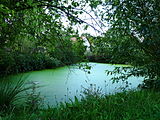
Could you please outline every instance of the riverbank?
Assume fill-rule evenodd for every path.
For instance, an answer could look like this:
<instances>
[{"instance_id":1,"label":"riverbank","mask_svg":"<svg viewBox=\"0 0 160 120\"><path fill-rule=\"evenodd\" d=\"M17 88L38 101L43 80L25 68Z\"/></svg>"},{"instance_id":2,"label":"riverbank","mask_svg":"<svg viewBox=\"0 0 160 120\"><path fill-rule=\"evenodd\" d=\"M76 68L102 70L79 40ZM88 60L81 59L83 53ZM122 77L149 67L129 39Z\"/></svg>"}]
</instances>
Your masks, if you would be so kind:
<instances>
[{"instance_id":1,"label":"riverbank","mask_svg":"<svg viewBox=\"0 0 160 120\"><path fill-rule=\"evenodd\" d=\"M123 65L127 64L126 65L131 63L127 62L127 60L114 60L111 55L109 56L102 56L98 55L100 56L92 55L87 55L85 56L88 61L91 62L103 63L112 64L125 64Z\"/></svg>"},{"instance_id":2,"label":"riverbank","mask_svg":"<svg viewBox=\"0 0 160 120\"><path fill-rule=\"evenodd\" d=\"M114 95L105 96L95 95L87 95L86 98L81 101L80 103L76 98L74 102L63 104L56 108L52 108L52 107L45 110L41 109L37 109L36 111L30 111L25 108L11 110L11 112L4 114L0 114L1 117L0 120L53 120L158 120L160 117L160 92L142 90L140 91L132 91L120 93L118 93Z\"/></svg>"}]
</instances>

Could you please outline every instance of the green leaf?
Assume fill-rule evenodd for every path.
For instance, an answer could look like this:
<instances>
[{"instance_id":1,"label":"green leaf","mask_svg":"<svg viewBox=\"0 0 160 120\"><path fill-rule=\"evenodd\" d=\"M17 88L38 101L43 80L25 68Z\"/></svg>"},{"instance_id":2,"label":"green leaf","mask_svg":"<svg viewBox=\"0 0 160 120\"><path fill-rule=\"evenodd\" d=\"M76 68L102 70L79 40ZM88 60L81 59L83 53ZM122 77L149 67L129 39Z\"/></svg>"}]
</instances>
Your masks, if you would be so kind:
<instances>
[{"instance_id":1,"label":"green leaf","mask_svg":"<svg viewBox=\"0 0 160 120\"><path fill-rule=\"evenodd\" d=\"M17 2L16 5L18 8L20 6L20 2Z\"/></svg>"},{"instance_id":2,"label":"green leaf","mask_svg":"<svg viewBox=\"0 0 160 120\"><path fill-rule=\"evenodd\" d=\"M27 1L28 5L32 6L33 2L33 0L29 0Z\"/></svg>"}]
</instances>

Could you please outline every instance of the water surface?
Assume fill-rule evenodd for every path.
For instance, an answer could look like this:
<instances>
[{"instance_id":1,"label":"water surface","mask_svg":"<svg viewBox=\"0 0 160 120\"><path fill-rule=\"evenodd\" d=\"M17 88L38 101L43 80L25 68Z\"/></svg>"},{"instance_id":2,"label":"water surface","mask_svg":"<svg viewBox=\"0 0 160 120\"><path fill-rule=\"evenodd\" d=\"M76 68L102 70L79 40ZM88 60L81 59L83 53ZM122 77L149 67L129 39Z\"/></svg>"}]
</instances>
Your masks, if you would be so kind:
<instances>
[{"instance_id":1,"label":"water surface","mask_svg":"<svg viewBox=\"0 0 160 120\"><path fill-rule=\"evenodd\" d=\"M44 99L45 104L51 105L56 105L57 101L58 103L60 102L69 101L69 99L74 99L74 96L76 96L80 99L82 94L83 94L84 88L89 88L98 89L98 87L102 89L101 92L104 94L108 94L118 92L122 90L120 88L125 86L125 84L121 81L118 83L114 83L114 85L110 79L114 76L112 75L107 76L105 72L107 70L113 70L117 65L106 64L98 63L88 63L91 67L90 74L81 69L79 69L75 66L68 66L62 67L55 69L46 70L30 72L22 74L25 79L26 77L26 81L33 81L41 87L36 90L39 91ZM128 79L128 82L132 84L129 88L129 89L133 89L135 88L142 82L143 78L139 77L139 78L136 77L132 77ZM18 79L19 76L14 76L15 79Z\"/></svg>"}]
</instances>

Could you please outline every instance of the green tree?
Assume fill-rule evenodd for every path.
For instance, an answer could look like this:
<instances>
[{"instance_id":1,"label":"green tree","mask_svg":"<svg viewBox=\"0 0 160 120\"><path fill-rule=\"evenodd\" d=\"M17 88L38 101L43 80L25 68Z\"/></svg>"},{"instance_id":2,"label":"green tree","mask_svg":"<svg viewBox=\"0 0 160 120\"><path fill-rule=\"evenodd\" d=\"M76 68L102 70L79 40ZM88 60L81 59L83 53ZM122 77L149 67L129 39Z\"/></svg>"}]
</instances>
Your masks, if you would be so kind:
<instances>
[{"instance_id":1,"label":"green tree","mask_svg":"<svg viewBox=\"0 0 160 120\"><path fill-rule=\"evenodd\" d=\"M138 45L140 49L138 50L143 51L140 53L144 53L140 60L136 60L136 58L135 57L135 62L131 62L135 64L133 64L136 68L132 69L131 73L134 75L140 75L145 76L146 80L145 81L146 84L149 83L150 87L158 87L160 84L160 78L159 80L160 72L160 37L159 39L160 31L160 21L159 23L160 17L160 1L156 0L108 0L103 4L109 8L106 7L106 11L108 11L103 14L103 19L109 20L109 22L112 26L112 28L120 29L122 37L123 36L129 36L130 38L131 39L126 39L126 41L132 41ZM128 44L130 43L132 42L128 42Z\"/></svg>"},{"instance_id":2,"label":"green tree","mask_svg":"<svg viewBox=\"0 0 160 120\"><path fill-rule=\"evenodd\" d=\"M75 45L72 45L70 38L72 35L76 34L71 27L67 28L62 25L63 19L68 19L70 22L70 26L83 23L84 21L78 18L78 14L82 14L83 13L81 9L85 6L87 2L79 1L80 2L61 0L60 1L54 0L27 0L23 1L19 0L2 0L0 3L0 35L1 42L0 43L0 59L1 73L8 72L10 73L15 72L22 72L30 70L47 68L50 67L54 67L66 64L70 64L78 61L73 57L77 57L81 54L81 48L83 49L83 44L82 47L78 45L80 49L78 51L77 47L70 47ZM78 11L77 6L79 9Z\"/></svg>"}]
</instances>

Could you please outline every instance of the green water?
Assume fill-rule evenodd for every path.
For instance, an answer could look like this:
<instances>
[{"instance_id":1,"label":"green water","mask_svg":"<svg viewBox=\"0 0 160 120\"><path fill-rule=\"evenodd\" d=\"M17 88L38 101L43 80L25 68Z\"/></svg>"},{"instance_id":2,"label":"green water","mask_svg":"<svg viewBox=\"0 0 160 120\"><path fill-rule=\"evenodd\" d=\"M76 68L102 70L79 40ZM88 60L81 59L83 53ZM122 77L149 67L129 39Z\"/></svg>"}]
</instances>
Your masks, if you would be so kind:
<instances>
[{"instance_id":1,"label":"green water","mask_svg":"<svg viewBox=\"0 0 160 120\"><path fill-rule=\"evenodd\" d=\"M24 79L25 77L26 81L33 81L41 87L36 90L41 93L41 97L43 97L46 105L56 105L57 101L58 103L60 102L69 101L69 99L74 99L74 95L81 99L81 95L83 95L84 88L89 88L91 87L96 88L100 87L102 89L101 92L105 94L113 93L121 91L120 87L124 87L126 85L121 82L113 84L110 80L112 76L107 76L105 72L105 70L113 70L116 65L105 64L99 63L88 63L91 67L90 74L82 70L81 70L74 66L65 67L61 67L61 68L47 70L37 71L22 74ZM133 89L137 87L142 81L143 79L139 77L140 78L135 77L131 77L128 81L132 84L129 88L129 89ZM17 80L19 76L22 76L20 75L12 77Z\"/></svg>"}]
</instances>

